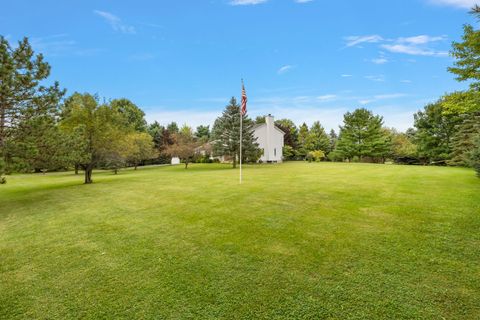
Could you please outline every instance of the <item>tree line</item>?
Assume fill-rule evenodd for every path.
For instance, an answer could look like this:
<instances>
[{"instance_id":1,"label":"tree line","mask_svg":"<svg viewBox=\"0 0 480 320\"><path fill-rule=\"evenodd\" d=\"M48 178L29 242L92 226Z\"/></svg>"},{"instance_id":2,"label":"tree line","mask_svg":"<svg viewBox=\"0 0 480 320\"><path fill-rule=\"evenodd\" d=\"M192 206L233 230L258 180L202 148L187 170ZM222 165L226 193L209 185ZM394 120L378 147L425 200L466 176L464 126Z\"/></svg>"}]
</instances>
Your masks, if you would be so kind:
<instances>
[{"instance_id":1,"label":"tree line","mask_svg":"<svg viewBox=\"0 0 480 320\"><path fill-rule=\"evenodd\" d=\"M74 168L76 173L83 170L85 183L91 183L93 168L108 168L116 172L127 165L135 168L139 165L169 163L172 156L180 157L186 168L191 161L211 162L214 156L227 156L235 167L239 157L240 107L234 97L226 107L221 116L216 119L211 131L209 125L200 125L195 130L184 124L181 128L174 122L164 126L156 122L147 125L144 112L130 100L124 98L103 101L96 95L85 93L75 93L66 97L66 91L56 82L49 86L45 84L50 74L50 66L44 59L42 54L35 54L26 37L13 48L5 37L0 36L0 183L6 183L5 175L14 172L41 172ZM470 89L444 95L435 102L427 105L414 115L414 127L403 133L384 126L383 118L364 108L360 108L346 113L337 134L335 130L326 131L318 120L309 127L304 123L298 126L290 119L279 119L274 123L285 133L283 155L286 160L384 162L388 160L405 164L425 164L474 167L480 176L480 59L480 32L469 25L465 25L462 41L453 43L451 54L455 59L454 65L448 69L461 81L470 81ZM261 153L253 135L253 126L266 120L258 116L254 121L246 115L243 124L243 157L245 162L256 162ZM480 18L480 9L477 5L471 12Z\"/></svg>"}]
</instances>

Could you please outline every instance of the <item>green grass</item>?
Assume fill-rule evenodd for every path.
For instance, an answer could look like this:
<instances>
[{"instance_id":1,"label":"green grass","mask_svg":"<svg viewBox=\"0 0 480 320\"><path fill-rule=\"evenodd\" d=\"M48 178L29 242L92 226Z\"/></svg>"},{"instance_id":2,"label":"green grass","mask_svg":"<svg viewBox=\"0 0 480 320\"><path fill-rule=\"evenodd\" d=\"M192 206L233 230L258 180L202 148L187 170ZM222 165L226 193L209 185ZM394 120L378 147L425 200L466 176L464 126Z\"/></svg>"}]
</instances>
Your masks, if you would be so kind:
<instances>
[{"instance_id":1,"label":"green grass","mask_svg":"<svg viewBox=\"0 0 480 320\"><path fill-rule=\"evenodd\" d=\"M82 185L82 177L67 173L55 173L44 175L14 175L8 178L8 184L0 187L0 319L65 319L69 318L244 319L258 318L269 319L480 319L480 181L470 169L360 164L311 163L287 163L279 165L248 166L245 170L244 185L238 185L238 171L223 165L193 165L186 171L182 166L154 167L123 171L117 177L109 172L94 172L94 185Z\"/></svg>"}]
</instances>

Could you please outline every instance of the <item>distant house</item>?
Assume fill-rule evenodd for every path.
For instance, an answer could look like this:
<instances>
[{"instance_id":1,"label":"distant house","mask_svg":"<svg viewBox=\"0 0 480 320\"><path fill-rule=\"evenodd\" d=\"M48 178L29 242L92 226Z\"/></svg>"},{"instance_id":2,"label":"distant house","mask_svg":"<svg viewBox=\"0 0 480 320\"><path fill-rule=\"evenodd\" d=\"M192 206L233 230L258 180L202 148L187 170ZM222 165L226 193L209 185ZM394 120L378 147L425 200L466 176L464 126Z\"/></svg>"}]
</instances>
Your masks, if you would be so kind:
<instances>
[{"instance_id":1,"label":"distant house","mask_svg":"<svg viewBox=\"0 0 480 320\"><path fill-rule=\"evenodd\" d=\"M274 163L278 162L282 162L283 157L284 137L285 133L277 127L274 123L274 117L270 114L265 117L265 123L261 124L254 125L254 135L257 139L257 143L259 144L259 148L263 151L260 161L265 162Z\"/></svg>"},{"instance_id":2,"label":"distant house","mask_svg":"<svg viewBox=\"0 0 480 320\"><path fill-rule=\"evenodd\" d=\"M177 165L181 163L181 162L179 157L172 157L171 161L171 165Z\"/></svg>"}]
</instances>

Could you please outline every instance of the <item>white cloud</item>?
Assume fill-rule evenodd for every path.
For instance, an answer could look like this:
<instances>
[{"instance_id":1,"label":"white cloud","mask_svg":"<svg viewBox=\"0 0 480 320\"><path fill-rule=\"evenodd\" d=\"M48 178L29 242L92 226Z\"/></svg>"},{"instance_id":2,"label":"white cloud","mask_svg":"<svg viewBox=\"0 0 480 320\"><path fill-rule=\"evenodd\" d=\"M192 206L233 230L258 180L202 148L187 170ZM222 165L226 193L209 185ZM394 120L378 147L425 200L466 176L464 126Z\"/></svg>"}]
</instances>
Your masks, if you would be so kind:
<instances>
[{"instance_id":1,"label":"white cloud","mask_svg":"<svg viewBox=\"0 0 480 320\"><path fill-rule=\"evenodd\" d=\"M459 8L470 9L476 5L476 4L480 4L478 0L429 0L430 3L438 5L442 5L451 6Z\"/></svg>"},{"instance_id":2,"label":"white cloud","mask_svg":"<svg viewBox=\"0 0 480 320\"><path fill-rule=\"evenodd\" d=\"M388 62L389 61L388 59L384 57L380 57L380 58L373 59L370 61L376 64L384 64Z\"/></svg>"},{"instance_id":3,"label":"white cloud","mask_svg":"<svg viewBox=\"0 0 480 320\"><path fill-rule=\"evenodd\" d=\"M277 73L279 74L283 74L287 72L293 68L293 66L291 65L286 65L284 66L283 66L279 69L278 69Z\"/></svg>"},{"instance_id":4,"label":"white cloud","mask_svg":"<svg viewBox=\"0 0 480 320\"><path fill-rule=\"evenodd\" d=\"M429 48L415 46L415 45L394 44L392 45L387 44L380 46L384 49L394 53L401 53L410 55L431 56L448 56L448 52L444 51L437 51L433 49Z\"/></svg>"},{"instance_id":5,"label":"white cloud","mask_svg":"<svg viewBox=\"0 0 480 320\"><path fill-rule=\"evenodd\" d=\"M404 83L412 83L412 81L410 80L404 79L406 80L402 80L399 82Z\"/></svg>"},{"instance_id":6,"label":"white cloud","mask_svg":"<svg viewBox=\"0 0 480 320\"><path fill-rule=\"evenodd\" d=\"M434 37L426 35L417 35L419 36L406 37L402 37L397 39L397 42L402 43L416 44L417 45L421 44L425 44L433 42L442 41L446 39L446 36L438 36Z\"/></svg>"},{"instance_id":7,"label":"white cloud","mask_svg":"<svg viewBox=\"0 0 480 320\"><path fill-rule=\"evenodd\" d=\"M353 77L353 75L349 74L342 74L341 77L346 78Z\"/></svg>"},{"instance_id":8,"label":"white cloud","mask_svg":"<svg viewBox=\"0 0 480 320\"><path fill-rule=\"evenodd\" d=\"M296 3L306 3L311 2L314 0L295 0Z\"/></svg>"},{"instance_id":9,"label":"white cloud","mask_svg":"<svg viewBox=\"0 0 480 320\"><path fill-rule=\"evenodd\" d=\"M384 82L385 80L385 79L384 75L368 75L363 78L376 82Z\"/></svg>"},{"instance_id":10,"label":"white cloud","mask_svg":"<svg viewBox=\"0 0 480 320\"><path fill-rule=\"evenodd\" d=\"M381 48L393 53L399 53L411 55L430 56L448 56L448 52L435 49L431 47L434 43L446 40L447 36L436 36L422 35L407 37L402 37L395 39L385 39L378 35L368 35L366 36L351 36L343 38L347 41L346 46L351 47L357 46L363 43L380 43L380 48ZM371 62L378 64L382 64L389 61L381 54L380 58L372 59Z\"/></svg>"},{"instance_id":11,"label":"white cloud","mask_svg":"<svg viewBox=\"0 0 480 320\"><path fill-rule=\"evenodd\" d=\"M383 39L382 37L378 35L367 35L365 36L349 36L344 38L347 47L352 47L357 46L363 43L377 43L384 40Z\"/></svg>"},{"instance_id":12,"label":"white cloud","mask_svg":"<svg viewBox=\"0 0 480 320\"><path fill-rule=\"evenodd\" d=\"M135 34L136 32L135 28L132 26L127 25L122 23L121 19L113 14L105 11L95 10L94 11L95 14L101 17L109 23L113 29L113 30L126 34Z\"/></svg>"},{"instance_id":13,"label":"white cloud","mask_svg":"<svg viewBox=\"0 0 480 320\"><path fill-rule=\"evenodd\" d=\"M322 95L317 97L317 100L320 101L331 101L336 99L337 97L337 95L331 94L325 94L327 95Z\"/></svg>"},{"instance_id":14,"label":"white cloud","mask_svg":"<svg viewBox=\"0 0 480 320\"><path fill-rule=\"evenodd\" d=\"M230 4L235 6L242 5L255 5L267 2L269 0L232 0L230 3Z\"/></svg>"}]
</instances>

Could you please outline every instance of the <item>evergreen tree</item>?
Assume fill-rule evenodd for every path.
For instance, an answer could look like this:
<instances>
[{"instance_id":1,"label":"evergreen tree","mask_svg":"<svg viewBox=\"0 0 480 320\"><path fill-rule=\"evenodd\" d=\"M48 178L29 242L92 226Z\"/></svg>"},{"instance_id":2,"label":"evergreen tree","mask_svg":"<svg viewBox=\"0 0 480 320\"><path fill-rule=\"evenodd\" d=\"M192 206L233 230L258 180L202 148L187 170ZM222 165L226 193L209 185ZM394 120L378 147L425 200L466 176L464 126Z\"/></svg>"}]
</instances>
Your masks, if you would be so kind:
<instances>
[{"instance_id":1,"label":"evergreen tree","mask_svg":"<svg viewBox=\"0 0 480 320\"><path fill-rule=\"evenodd\" d=\"M201 125L196 128L195 136L202 142L207 142L210 138L210 126L208 125Z\"/></svg>"},{"instance_id":2,"label":"evergreen tree","mask_svg":"<svg viewBox=\"0 0 480 320\"><path fill-rule=\"evenodd\" d=\"M18 155L8 153L16 148L8 148L22 142L12 140L14 136L18 137L23 136L17 134L20 123L27 125L30 118L47 114L54 114L58 109L59 103L65 91L60 89L57 81L51 86L45 86L41 84L43 80L47 79L50 74L50 67L48 63L44 61L42 54L35 55L26 37L15 47L11 47L8 41L2 36L0 36L0 160L0 178L11 164L11 160ZM46 127L39 125L37 129L42 129Z\"/></svg>"},{"instance_id":3,"label":"evergreen tree","mask_svg":"<svg viewBox=\"0 0 480 320\"><path fill-rule=\"evenodd\" d=\"M176 122L171 122L171 123L167 125L167 129L170 134L174 134L179 132L179 128Z\"/></svg>"},{"instance_id":4,"label":"evergreen tree","mask_svg":"<svg viewBox=\"0 0 480 320\"><path fill-rule=\"evenodd\" d=\"M334 129L331 129L329 135L329 146L327 150L327 154L334 151L335 150L338 139L338 135L336 133Z\"/></svg>"},{"instance_id":5,"label":"evergreen tree","mask_svg":"<svg viewBox=\"0 0 480 320\"><path fill-rule=\"evenodd\" d=\"M452 137L455 131L455 127L461 123L461 119L458 115L451 113L445 113L441 101L425 106L424 111L417 112L414 116L414 125L417 130L415 136L415 143L417 144L419 157L423 159L427 162L442 164L450 159L452 150Z\"/></svg>"},{"instance_id":6,"label":"evergreen tree","mask_svg":"<svg viewBox=\"0 0 480 320\"><path fill-rule=\"evenodd\" d=\"M220 117L216 119L212 129L213 149L214 156L228 156L232 159L234 169L236 166L237 161L239 158L240 136L240 107L237 103L236 99L233 96ZM243 118L242 143L242 152L243 160L253 162L257 160L260 154L253 129L254 123L246 114Z\"/></svg>"},{"instance_id":7,"label":"evergreen tree","mask_svg":"<svg viewBox=\"0 0 480 320\"><path fill-rule=\"evenodd\" d=\"M309 150L312 150L311 141L309 141L309 129L305 122L299 127L298 138L298 146L296 152L298 157L303 158L307 156Z\"/></svg>"},{"instance_id":8,"label":"evergreen tree","mask_svg":"<svg viewBox=\"0 0 480 320\"><path fill-rule=\"evenodd\" d=\"M356 156L361 161L367 160L367 158L377 161L380 160L384 162L390 148L388 137L382 127L383 123L382 117L373 114L371 111L362 108L357 109L353 112L347 112L344 116L344 125L340 127L340 133L336 151L344 158L351 160Z\"/></svg>"},{"instance_id":9,"label":"evergreen tree","mask_svg":"<svg viewBox=\"0 0 480 320\"><path fill-rule=\"evenodd\" d=\"M307 149L307 151L316 151L320 150L326 153L330 146L330 140L323 127L319 121L315 121L312 125L309 131L307 138L308 141L307 146L312 149Z\"/></svg>"},{"instance_id":10,"label":"evergreen tree","mask_svg":"<svg viewBox=\"0 0 480 320\"><path fill-rule=\"evenodd\" d=\"M478 134L474 139L474 145L473 149L470 153L470 161L471 165L476 171L478 177L480 178L480 134Z\"/></svg>"},{"instance_id":11,"label":"evergreen tree","mask_svg":"<svg viewBox=\"0 0 480 320\"><path fill-rule=\"evenodd\" d=\"M457 126L451 140L452 147L452 151L451 160L447 162L449 165L464 166L469 166L471 161L470 160L470 152L474 149L475 143L474 139L480 134L480 112L472 113L464 114L460 116L462 122Z\"/></svg>"}]
</instances>

